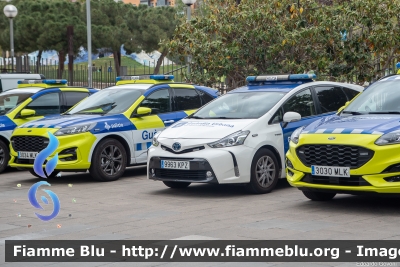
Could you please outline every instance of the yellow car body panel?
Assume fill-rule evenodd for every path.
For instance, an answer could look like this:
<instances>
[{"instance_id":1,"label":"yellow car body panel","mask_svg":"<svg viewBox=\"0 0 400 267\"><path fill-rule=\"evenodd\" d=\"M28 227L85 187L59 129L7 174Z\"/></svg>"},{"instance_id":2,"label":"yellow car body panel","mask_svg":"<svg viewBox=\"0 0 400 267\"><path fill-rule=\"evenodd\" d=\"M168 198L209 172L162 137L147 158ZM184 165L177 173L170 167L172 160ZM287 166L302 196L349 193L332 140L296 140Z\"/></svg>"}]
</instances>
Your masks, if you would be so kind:
<instances>
[{"instance_id":1,"label":"yellow car body panel","mask_svg":"<svg viewBox=\"0 0 400 267\"><path fill-rule=\"evenodd\" d=\"M392 182L387 182L384 178L400 175L400 172L381 173L388 167L395 164L400 163L400 144L396 145L391 145L379 146L374 143L381 136L376 134L336 134L332 133L328 134L301 134L297 145L290 141L290 148L286 155L287 159L292 163L293 168L286 166L287 181L294 187L298 187L344 191L353 191L383 193L400 193L400 183ZM307 174L311 174L311 168L304 165L296 153L296 149L304 144L323 145L337 145L360 146L374 151L374 155L370 160L360 167L355 169L350 169L350 175L355 176L360 176L370 184L370 186L356 186L315 184L302 181L303 177ZM334 140L328 140L329 137Z\"/></svg>"}]
</instances>

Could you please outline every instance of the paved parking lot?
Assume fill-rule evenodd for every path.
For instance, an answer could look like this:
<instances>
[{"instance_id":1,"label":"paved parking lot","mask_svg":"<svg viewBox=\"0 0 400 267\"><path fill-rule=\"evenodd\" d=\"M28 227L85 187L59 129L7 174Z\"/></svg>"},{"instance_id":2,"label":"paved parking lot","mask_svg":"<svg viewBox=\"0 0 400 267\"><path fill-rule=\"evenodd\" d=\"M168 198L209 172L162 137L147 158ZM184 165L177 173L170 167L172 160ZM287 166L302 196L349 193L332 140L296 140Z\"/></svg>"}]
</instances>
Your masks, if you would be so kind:
<instances>
[{"instance_id":1,"label":"paved parking lot","mask_svg":"<svg viewBox=\"0 0 400 267\"><path fill-rule=\"evenodd\" d=\"M192 185L188 188L175 190L167 188L163 183L147 180L144 167L137 167L128 169L123 178L115 182L103 183L92 181L88 174L71 174L63 173L62 176L49 181L52 185L50 189L58 195L61 205L59 216L50 222L41 222L34 214L35 210L28 201L27 194L31 185L38 181L25 171L8 171L0 175L0 192L1 206L0 233L1 259L0 264L4 264L4 239L44 239L59 240L72 239L101 240L136 239L219 239L227 240L248 239L272 240L277 239L294 240L325 239L400 239L399 213L399 198L362 197L342 195L329 202L313 202L306 199L300 191L289 186L283 179L276 190L267 195L251 195L239 186ZM291 264L285 263L258 263L253 266L356 266L356 264L330 263L295 263ZM179 264L163 263L146 263L147 266L242 266L242 263L183 263ZM113 264L107 263L83 263L76 266L107 266ZM56 265L56 263L35 263L28 266ZM24 266L20 264L9 264L13 266ZM57 263L57 266L71 265Z\"/></svg>"}]
</instances>

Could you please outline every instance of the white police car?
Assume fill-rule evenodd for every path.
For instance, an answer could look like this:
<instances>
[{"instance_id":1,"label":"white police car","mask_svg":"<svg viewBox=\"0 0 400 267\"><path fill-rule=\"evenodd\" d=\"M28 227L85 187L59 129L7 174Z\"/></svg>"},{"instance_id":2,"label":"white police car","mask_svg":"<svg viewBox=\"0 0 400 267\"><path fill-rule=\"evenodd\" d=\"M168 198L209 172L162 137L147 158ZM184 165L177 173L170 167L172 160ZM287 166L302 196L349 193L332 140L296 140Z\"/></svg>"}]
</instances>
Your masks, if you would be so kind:
<instances>
[{"instance_id":1,"label":"white police car","mask_svg":"<svg viewBox=\"0 0 400 267\"><path fill-rule=\"evenodd\" d=\"M267 193L273 189L279 178L285 178L285 154L288 149L288 144L291 133L300 126L306 125L321 117L333 114L342 106L363 90L362 86L330 82L312 82L316 75L304 74L270 76L268 75L247 77L248 85L234 90L218 98L204 106L196 112L154 136L152 145L148 152L148 178L162 181L168 186L173 188L186 187L194 182L228 184L228 183L245 184L255 193Z\"/></svg>"}]
</instances>

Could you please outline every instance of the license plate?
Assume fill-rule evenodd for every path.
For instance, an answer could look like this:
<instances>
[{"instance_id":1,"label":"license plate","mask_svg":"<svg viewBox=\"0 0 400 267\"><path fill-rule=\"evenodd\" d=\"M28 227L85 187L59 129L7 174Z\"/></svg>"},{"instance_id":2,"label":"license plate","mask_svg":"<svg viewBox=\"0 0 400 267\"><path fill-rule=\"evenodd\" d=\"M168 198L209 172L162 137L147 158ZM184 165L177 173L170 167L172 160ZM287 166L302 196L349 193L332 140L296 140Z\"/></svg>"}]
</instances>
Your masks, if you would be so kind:
<instances>
[{"instance_id":1,"label":"license plate","mask_svg":"<svg viewBox=\"0 0 400 267\"><path fill-rule=\"evenodd\" d=\"M189 170L190 168L190 162L188 161L175 161L165 160L161 160L161 168L166 169L184 169Z\"/></svg>"},{"instance_id":2,"label":"license plate","mask_svg":"<svg viewBox=\"0 0 400 267\"><path fill-rule=\"evenodd\" d=\"M311 168L312 171L312 175L321 176L341 177L350 177L350 167L344 167L324 166L316 166L312 165Z\"/></svg>"},{"instance_id":3,"label":"license plate","mask_svg":"<svg viewBox=\"0 0 400 267\"><path fill-rule=\"evenodd\" d=\"M35 159L38 153L39 152L33 152L19 151L18 154L18 158L23 159Z\"/></svg>"}]
</instances>

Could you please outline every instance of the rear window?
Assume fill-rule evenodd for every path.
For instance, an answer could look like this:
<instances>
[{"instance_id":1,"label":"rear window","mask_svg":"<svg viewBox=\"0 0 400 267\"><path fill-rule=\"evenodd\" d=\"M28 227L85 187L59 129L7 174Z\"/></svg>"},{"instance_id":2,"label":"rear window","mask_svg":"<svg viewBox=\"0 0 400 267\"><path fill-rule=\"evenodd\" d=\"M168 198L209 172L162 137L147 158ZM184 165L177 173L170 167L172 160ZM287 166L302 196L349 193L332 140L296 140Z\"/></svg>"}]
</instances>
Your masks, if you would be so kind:
<instances>
[{"instance_id":1,"label":"rear window","mask_svg":"<svg viewBox=\"0 0 400 267\"><path fill-rule=\"evenodd\" d=\"M200 96L201 97L202 105L204 105L209 102L213 100L214 98L207 93L201 90L196 90Z\"/></svg>"}]
</instances>

